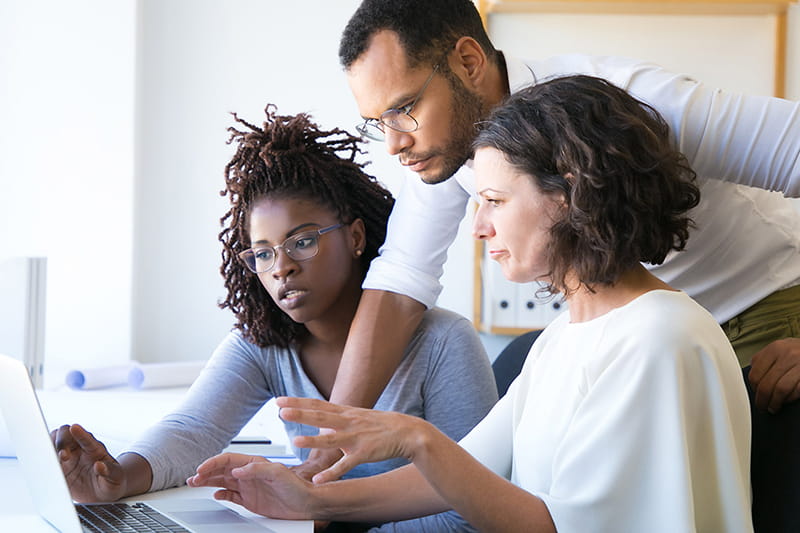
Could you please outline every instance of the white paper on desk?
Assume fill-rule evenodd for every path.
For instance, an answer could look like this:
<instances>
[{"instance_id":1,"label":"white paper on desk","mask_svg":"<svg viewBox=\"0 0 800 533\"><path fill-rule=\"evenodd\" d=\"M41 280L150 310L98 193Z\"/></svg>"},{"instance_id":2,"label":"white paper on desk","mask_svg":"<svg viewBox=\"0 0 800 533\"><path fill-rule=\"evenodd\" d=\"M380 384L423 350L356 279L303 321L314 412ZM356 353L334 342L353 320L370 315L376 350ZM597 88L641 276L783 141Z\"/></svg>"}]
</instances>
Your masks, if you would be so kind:
<instances>
[{"instance_id":1,"label":"white paper on desk","mask_svg":"<svg viewBox=\"0 0 800 533\"><path fill-rule=\"evenodd\" d=\"M131 364L101 367L71 370L66 377L66 383L70 388L84 390L123 385L127 384L128 380L128 376L131 369Z\"/></svg>"},{"instance_id":2,"label":"white paper on desk","mask_svg":"<svg viewBox=\"0 0 800 533\"><path fill-rule=\"evenodd\" d=\"M191 385L198 376L205 365L205 361L190 361L186 362L155 363L143 364L135 364L129 371L127 382L132 388L141 389L165 387L174 387Z\"/></svg>"}]
</instances>

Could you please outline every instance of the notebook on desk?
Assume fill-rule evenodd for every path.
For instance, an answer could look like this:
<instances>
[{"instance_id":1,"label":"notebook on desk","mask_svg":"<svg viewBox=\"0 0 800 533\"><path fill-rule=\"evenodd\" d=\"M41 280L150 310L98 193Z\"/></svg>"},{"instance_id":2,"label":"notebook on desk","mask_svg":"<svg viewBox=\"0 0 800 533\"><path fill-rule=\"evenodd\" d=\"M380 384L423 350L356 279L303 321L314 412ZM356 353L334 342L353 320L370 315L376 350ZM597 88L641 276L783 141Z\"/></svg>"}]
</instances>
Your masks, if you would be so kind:
<instances>
[{"instance_id":1,"label":"notebook on desk","mask_svg":"<svg viewBox=\"0 0 800 533\"><path fill-rule=\"evenodd\" d=\"M0 354L0 410L15 448L20 467L27 482L36 511L40 518L60 533L74 533L119 531L108 526L96 530L86 524L85 514L101 514L106 523L118 523L126 519L113 515L121 513L132 513L147 522L155 523L153 531L203 533L254 533L298 531L297 523L287 522L283 530L280 521L269 527L242 515L210 498L192 499L149 499L145 502L132 502L99 506L74 504L71 498L37 398L26 369L19 360ZM306 531L312 531L312 522L308 520Z\"/></svg>"}]
</instances>

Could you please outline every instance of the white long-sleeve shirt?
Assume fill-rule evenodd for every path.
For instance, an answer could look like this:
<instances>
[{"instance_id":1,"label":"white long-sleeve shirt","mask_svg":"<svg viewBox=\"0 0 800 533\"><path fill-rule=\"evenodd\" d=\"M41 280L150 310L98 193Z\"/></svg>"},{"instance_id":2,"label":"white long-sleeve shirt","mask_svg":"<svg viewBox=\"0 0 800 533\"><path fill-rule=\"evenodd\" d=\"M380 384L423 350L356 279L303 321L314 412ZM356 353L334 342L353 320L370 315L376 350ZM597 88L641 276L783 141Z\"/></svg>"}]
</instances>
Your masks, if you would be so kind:
<instances>
[{"instance_id":1,"label":"white long-sleeve shirt","mask_svg":"<svg viewBox=\"0 0 800 533\"><path fill-rule=\"evenodd\" d=\"M697 226L691 233L686 250L670 254L662 266L646 265L656 276L689 294L713 314L717 322L724 322L775 291L800 283L800 215L785 197L800 197L800 103L768 97L735 95L709 88L683 75L677 75L655 65L621 58L569 55L525 63L506 55L510 89L514 91L557 75L586 74L605 78L656 108L670 125L676 147L687 156L701 187L701 204L690 213ZM363 287L405 294L429 307L434 304L442 288L439 282L449 246L453 243L470 197L475 197L474 175L468 162L450 179L437 185L424 184L413 172L407 176L390 218L387 239L378 258L373 261Z\"/></svg>"},{"instance_id":2,"label":"white long-sleeve shirt","mask_svg":"<svg viewBox=\"0 0 800 533\"><path fill-rule=\"evenodd\" d=\"M589 322L571 323L568 311L555 319L535 342L521 372L504 397L459 444L492 471L543 500L559 533L625 532L672 533L751 533L750 507L750 407L741 372L729 342L710 314L682 292L654 290Z\"/></svg>"}]
</instances>

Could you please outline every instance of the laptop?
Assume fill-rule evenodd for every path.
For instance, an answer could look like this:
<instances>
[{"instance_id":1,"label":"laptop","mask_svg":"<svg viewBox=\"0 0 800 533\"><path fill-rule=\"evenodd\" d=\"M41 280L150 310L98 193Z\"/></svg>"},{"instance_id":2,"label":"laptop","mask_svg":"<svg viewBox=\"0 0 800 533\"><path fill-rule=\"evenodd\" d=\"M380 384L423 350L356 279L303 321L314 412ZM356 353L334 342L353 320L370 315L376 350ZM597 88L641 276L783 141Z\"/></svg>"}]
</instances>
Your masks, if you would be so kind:
<instances>
[{"instance_id":1,"label":"laptop","mask_svg":"<svg viewBox=\"0 0 800 533\"><path fill-rule=\"evenodd\" d=\"M0 410L16 452L20 468L27 482L37 515L59 533L112 532L122 530L105 525L98 529L88 526L79 514L101 514L107 523L118 523L128 519L113 515L130 512L154 524L156 531L195 533L285 533L312 532L314 521L281 521L245 516L210 498L184 499L155 497L146 501L91 505L73 503L44 418L27 370L19 360L0 354Z\"/></svg>"}]
</instances>

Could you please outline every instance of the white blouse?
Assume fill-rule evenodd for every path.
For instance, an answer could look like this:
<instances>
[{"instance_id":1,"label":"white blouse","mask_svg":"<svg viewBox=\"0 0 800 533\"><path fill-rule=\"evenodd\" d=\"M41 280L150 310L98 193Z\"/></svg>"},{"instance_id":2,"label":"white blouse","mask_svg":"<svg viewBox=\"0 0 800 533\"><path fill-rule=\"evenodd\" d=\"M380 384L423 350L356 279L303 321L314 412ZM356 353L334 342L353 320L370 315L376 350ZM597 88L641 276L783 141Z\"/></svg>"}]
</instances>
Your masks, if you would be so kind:
<instances>
[{"instance_id":1,"label":"white blouse","mask_svg":"<svg viewBox=\"0 0 800 533\"><path fill-rule=\"evenodd\" d=\"M750 415L748 399L739 365L727 340L711 315L682 292L652 291L596 319L582 323L570 324L568 312L558 317L535 342L519 377L487 417L460 442L463 447L491 470L544 500L559 533L620 532L752 532L750 513Z\"/></svg>"}]
</instances>

